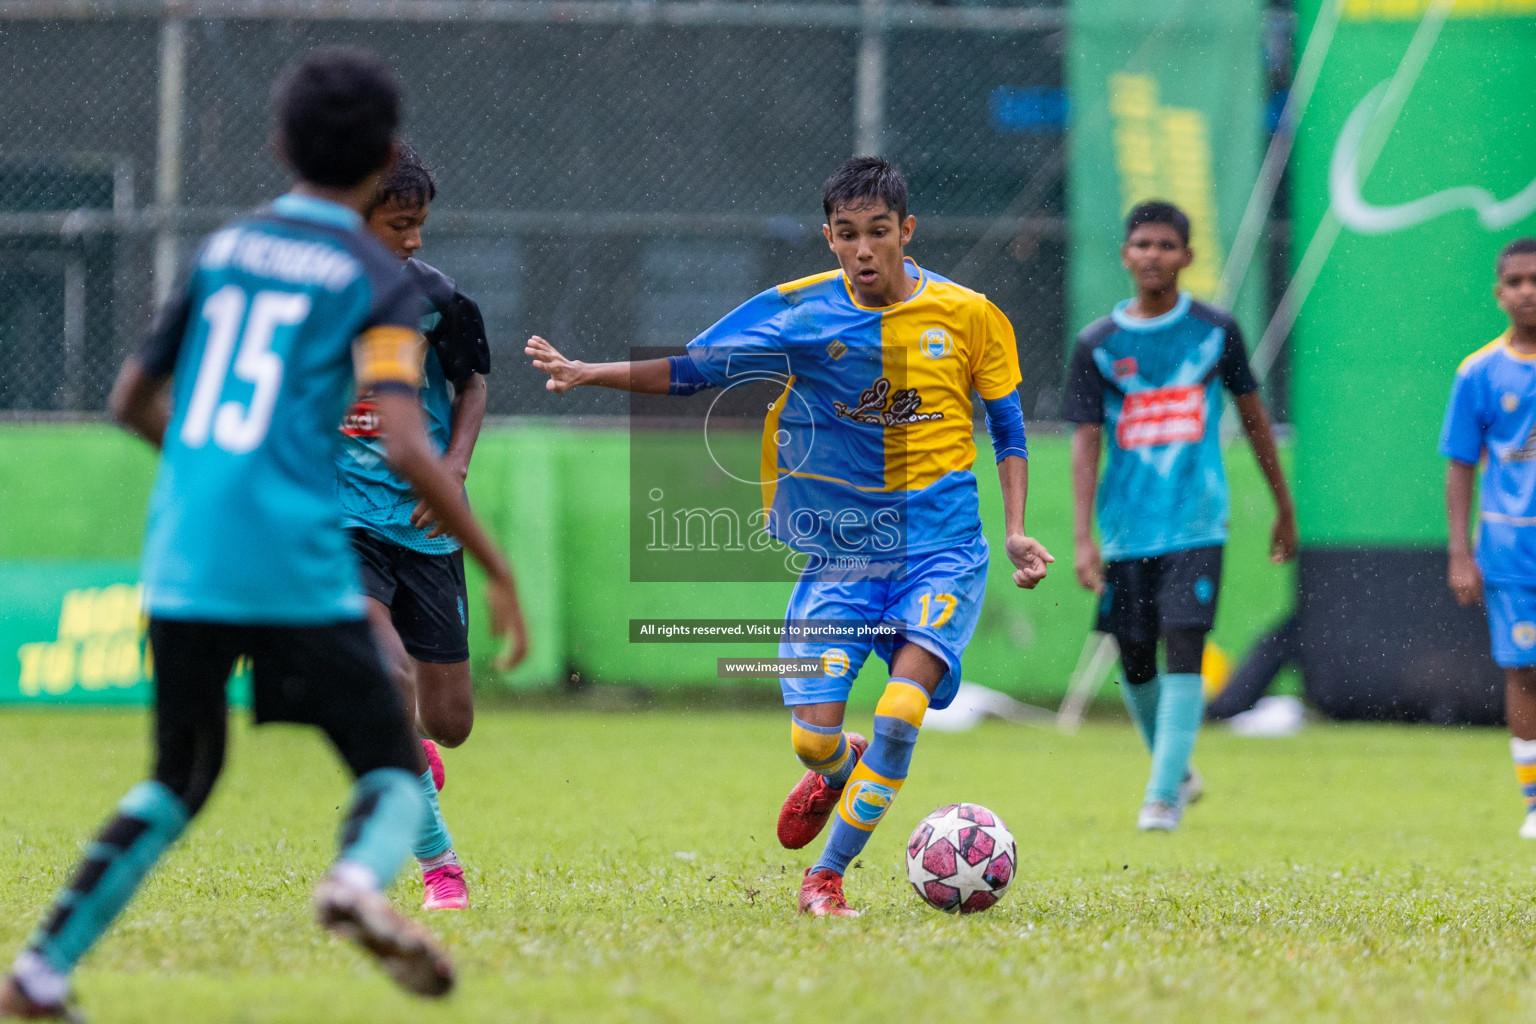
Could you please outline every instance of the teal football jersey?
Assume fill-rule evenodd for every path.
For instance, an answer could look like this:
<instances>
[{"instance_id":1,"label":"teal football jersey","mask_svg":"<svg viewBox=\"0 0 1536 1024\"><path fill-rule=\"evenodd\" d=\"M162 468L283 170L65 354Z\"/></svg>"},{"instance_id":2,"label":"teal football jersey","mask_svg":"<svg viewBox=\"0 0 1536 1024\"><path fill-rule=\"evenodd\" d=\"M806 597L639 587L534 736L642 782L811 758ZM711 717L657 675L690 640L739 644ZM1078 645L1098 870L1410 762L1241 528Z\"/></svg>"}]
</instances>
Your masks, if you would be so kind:
<instances>
[{"instance_id":1,"label":"teal football jersey","mask_svg":"<svg viewBox=\"0 0 1536 1024\"><path fill-rule=\"evenodd\" d=\"M427 537L427 532L412 525L409 518L418 501L409 484L388 466L371 397L364 394L350 407L342 424L343 441L337 461L336 486L344 512L344 525L350 529L363 529L391 543L426 554L450 554L461 547L452 536ZM448 447L451 437L453 395L438 352L431 346L424 348L423 379L420 395L431 441L440 456ZM440 271L413 258L405 263L406 273L422 287L429 309L418 325L424 334L433 331L443 319L455 293L455 283Z\"/></svg>"},{"instance_id":2,"label":"teal football jersey","mask_svg":"<svg viewBox=\"0 0 1536 1024\"><path fill-rule=\"evenodd\" d=\"M1128 314L1129 299L1081 332L1071 358L1062 415L1070 423L1103 425L1108 458L1096 496L1103 557L1109 561L1149 557L1226 542L1230 502L1220 443L1223 386L1236 397L1256 391L1240 329L1229 313L1181 294L1174 308L1162 316L1145 320Z\"/></svg>"},{"instance_id":3,"label":"teal football jersey","mask_svg":"<svg viewBox=\"0 0 1536 1024\"><path fill-rule=\"evenodd\" d=\"M153 617L241 624L316 625L363 617L357 562L344 534L334 480L338 424L359 383L414 392L419 385L422 299L419 288L350 208L292 193L214 233L201 247L184 288L166 308L138 354L149 373L172 376L172 409L150 507L142 569L147 610Z\"/></svg>"}]
</instances>

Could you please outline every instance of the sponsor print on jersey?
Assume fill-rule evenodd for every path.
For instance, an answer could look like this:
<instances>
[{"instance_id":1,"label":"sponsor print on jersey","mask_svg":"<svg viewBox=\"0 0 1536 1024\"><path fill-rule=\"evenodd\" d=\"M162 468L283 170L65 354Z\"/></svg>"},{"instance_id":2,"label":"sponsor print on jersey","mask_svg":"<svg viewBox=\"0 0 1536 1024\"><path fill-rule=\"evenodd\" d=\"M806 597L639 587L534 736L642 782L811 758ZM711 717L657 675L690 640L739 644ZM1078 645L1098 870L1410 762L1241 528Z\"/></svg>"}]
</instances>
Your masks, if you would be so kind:
<instances>
[{"instance_id":1,"label":"sponsor print on jersey","mask_svg":"<svg viewBox=\"0 0 1536 1024\"><path fill-rule=\"evenodd\" d=\"M379 415L375 406L367 400L357 400L348 410L342 422L341 432L348 437L363 438L375 438L381 435Z\"/></svg>"},{"instance_id":2,"label":"sponsor print on jersey","mask_svg":"<svg viewBox=\"0 0 1536 1024\"><path fill-rule=\"evenodd\" d=\"M1199 442L1206 434L1206 390L1204 384L1155 388L1127 393L1116 428L1116 441L1122 449L1159 446L1184 442Z\"/></svg>"},{"instance_id":3,"label":"sponsor print on jersey","mask_svg":"<svg viewBox=\"0 0 1536 1024\"><path fill-rule=\"evenodd\" d=\"M857 422L888 426L943 419L944 413L919 413L922 398L915 388L899 389L892 392L889 378L881 377L860 394L859 403L851 408L840 401L833 401L835 416Z\"/></svg>"},{"instance_id":4,"label":"sponsor print on jersey","mask_svg":"<svg viewBox=\"0 0 1536 1024\"><path fill-rule=\"evenodd\" d=\"M1527 435L1522 445L1518 448L1510 448L1503 453L1502 458L1508 462L1527 462L1536 459L1536 428L1533 428Z\"/></svg>"}]
</instances>

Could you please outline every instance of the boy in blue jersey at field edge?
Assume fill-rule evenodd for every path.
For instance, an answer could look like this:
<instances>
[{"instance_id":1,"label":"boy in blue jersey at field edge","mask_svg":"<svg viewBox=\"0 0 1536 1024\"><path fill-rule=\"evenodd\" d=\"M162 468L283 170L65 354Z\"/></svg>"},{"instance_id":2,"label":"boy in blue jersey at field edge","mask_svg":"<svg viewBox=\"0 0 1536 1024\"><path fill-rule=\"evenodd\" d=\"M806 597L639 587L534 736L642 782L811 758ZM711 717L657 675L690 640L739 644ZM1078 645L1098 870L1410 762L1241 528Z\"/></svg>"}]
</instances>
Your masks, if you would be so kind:
<instances>
[{"instance_id":1,"label":"boy in blue jersey at field edge","mask_svg":"<svg viewBox=\"0 0 1536 1024\"><path fill-rule=\"evenodd\" d=\"M1201 669L1206 636L1214 625L1229 518L1229 499L1219 438L1224 388L1230 391L1278 509L1269 547L1273 562L1289 561L1298 545L1294 508L1238 325L1227 312L1197 301L1178 289L1179 273L1193 262L1187 215L1170 204L1154 201L1138 205L1128 215L1121 256L1134 281L1137 294L1082 331L1070 359L1062 418L1076 424L1071 447L1076 578L1100 597L1096 629L1117 639L1125 678L1121 693L1152 758L1152 768L1138 820L1140 830L1171 831L1179 825L1185 805L1199 798L1203 786L1189 762L1205 707ZM1165 642L1166 671L1158 672L1158 639ZM1102 480L1098 480L1101 447L1109 452ZM1095 503L1102 546L1094 537Z\"/></svg>"},{"instance_id":2,"label":"boy in blue jersey at field edge","mask_svg":"<svg viewBox=\"0 0 1536 1024\"><path fill-rule=\"evenodd\" d=\"M362 216L393 156L400 92L386 68L364 51L335 47L316 51L286 70L274 89L275 145L297 179L290 193L210 235L195 257L188 281L174 294L136 354L127 359L109 401L117 419L163 451L148 518L142 569L155 675L155 774L125 795L19 957L0 991L0 1017L68 1018L69 975L208 799L222 767L226 742L228 676L239 657L250 658L255 719L310 724L324 731L356 779L340 837L341 853L316 888L314 904L321 925L357 942L411 992L440 997L453 986L452 964L428 931L396 914L382 892L407 856L425 812L414 771L420 752L364 617L356 560L341 528L334 481L336 426L358 385L372 389L393 465L487 570L494 632L506 633L514 604L509 570L464 503L460 482L435 459L419 406L422 295L394 258L364 230Z\"/></svg>"},{"instance_id":3,"label":"boy in blue jersey at field edge","mask_svg":"<svg viewBox=\"0 0 1536 1024\"><path fill-rule=\"evenodd\" d=\"M947 707L960 682L961 658L980 616L989 559L974 476L973 391L984 403L1003 496L1005 549L1016 585L1031 590L1045 577L1051 554L1024 531L1028 452L1016 388L1020 380L1013 328L986 297L934 274L903 256L917 222L907 211L907 185L897 169L877 157L845 161L824 183L824 233L841 268L771 288L745 303L687 345L686 354L665 359L594 364L566 359L543 338L531 338L526 349L554 392L588 384L651 394L687 394L777 372L785 390L769 409L763 434L766 511L772 535L809 556L791 597L785 618L853 624L902 623L901 634L809 642L781 639L780 657L821 659L822 677L781 679L795 753L807 770L780 810L777 832L782 845L795 850L812 842L837 810L825 850L800 883L799 910L815 916L857 916L843 893L843 875L902 788L926 709ZM854 679L871 652L889 663L891 679L876 706L872 741L844 731L845 704ZM827 550L888 555L880 568L840 576L819 554ZM991 893L955 892L955 908L980 909ZM796 529L795 520L822 524L815 535Z\"/></svg>"},{"instance_id":4,"label":"boy in blue jersey at field edge","mask_svg":"<svg viewBox=\"0 0 1536 1024\"><path fill-rule=\"evenodd\" d=\"M466 909L469 904L467 884L438 800L445 770L435 743L455 748L467 739L474 721L467 624L468 605L462 549L433 519L429 508L389 465L371 394L365 394L349 410L341 429L344 438L337 462L336 479L349 538L360 562L367 614L408 713L423 738L418 777L428 811L412 851L422 871L424 909ZM396 256L427 297L428 310L420 325L429 344L423 351L422 403L433 447L458 481L464 481L484 417L490 353L479 308L443 274L415 257L437 187L415 151L403 143L373 205L365 214L368 230ZM526 631L520 613L513 621L513 648L505 667L516 666L527 652Z\"/></svg>"},{"instance_id":5,"label":"boy in blue jersey at field edge","mask_svg":"<svg viewBox=\"0 0 1536 1024\"><path fill-rule=\"evenodd\" d=\"M1521 238L1506 244L1497 258L1494 294L1510 325L1501 335L1466 358L1457 370L1440 438L1440 452L1449 460L1446 481L1450 586L1461 605L1485 602L1494 661L1504 670L1506 682L1506 716L1511 735L1511 753L1527 811L1518 835L1536 840L1536 238ZM1475 558L1469 533L1476 466L1484 459Z\"/></svg>"}]
</instances>

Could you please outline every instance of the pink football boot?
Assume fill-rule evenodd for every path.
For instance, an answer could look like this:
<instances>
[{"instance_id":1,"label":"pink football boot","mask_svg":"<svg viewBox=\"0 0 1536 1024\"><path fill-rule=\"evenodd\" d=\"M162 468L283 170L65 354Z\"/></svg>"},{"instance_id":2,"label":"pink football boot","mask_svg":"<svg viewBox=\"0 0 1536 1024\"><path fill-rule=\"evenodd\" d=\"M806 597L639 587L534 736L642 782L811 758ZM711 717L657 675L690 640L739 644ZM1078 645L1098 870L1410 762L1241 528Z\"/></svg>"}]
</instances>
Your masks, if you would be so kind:
<instances>
[{"instance_id":1,"label":"pink football boot","mask_svg":"<svg viewBox=\"0 0 1536 1024\"><path fill-rule=\"evenodd\" d=\"M423 871L424 895L423 910L462 910L469 908L469 897L462 867L456 863Z\"/></svg>"}]
</instances>

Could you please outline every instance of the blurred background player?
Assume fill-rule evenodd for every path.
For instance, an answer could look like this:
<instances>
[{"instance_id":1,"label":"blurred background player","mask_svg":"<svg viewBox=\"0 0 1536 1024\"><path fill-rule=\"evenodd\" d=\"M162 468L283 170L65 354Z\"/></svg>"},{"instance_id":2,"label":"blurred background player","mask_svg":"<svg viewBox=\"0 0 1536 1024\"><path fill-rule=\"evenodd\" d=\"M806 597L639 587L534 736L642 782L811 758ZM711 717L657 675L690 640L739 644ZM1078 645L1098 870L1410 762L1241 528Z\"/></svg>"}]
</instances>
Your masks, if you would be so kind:
<instances>
[{"instance_id":1,"label":"blurred background player","mask_svg":"<svg viewBox=\"0 0 1536 1024\"><path fill-rule=\"evenodd\" d=\"M0 993L0 1017L64 1017L70 974L209 797L223 763L226 739L226 682L238 657L251 658L256 720L301 722L322 728L356 778L338 858L315 891L319 922L362 945L406 988L424 995L446 994L454 978L447 956L424 928L397 915L382 894L419 831L424 805L414 772L420 753L365 619L354 557L342 531L334 487L335 429L358 382L372 389L391 460L487 569L495 632L510 628L515 603L508 568L461 498L461 482L436 460L426 436L419 407L421 294L388 252L365 231L360 212L371 204L392 155L400 108L399 88L379 61L360 50L318 50L285 72L274 90L277 147L297 179L291 193L210 236L196 256L189 280L163 309L148 337L121 370L109 404L120 421L164 452L149 512L142 568L155 668L155 772L124 797L18 958Z\"/></svg>"},{"instance_id":2,"label":"blurred background player","mask_svg":"<svg viewBox=\"0 0 1536 1024\"><path fill-rule=\"evenodd\" d=\"M1497 260L1494 294L1510 325L1499 337L1467 357L1457 369L1441 434L1439 451L1449 459L1445 486L1449 533L1449 584L1460 604L1486 603L1493 658L1505 673L1505 709L1511 736L1511 752L1527 811L1518 835L1536 840L1536 238L1520 238L1503 247ZM1475 468L1485 458L1475 558L1469 540Z\"/></svg>"},{"instance_id":3,"label":"blurred background player","mask_svg":"<svg viewBox=\"0 0 1536 1024\"><path fill-rule=\"evenodd\" d=\"M1117 638L1125 677L1122 695L1152 756L1152 770L1137 824L1142 830L1172 830L1179 824L1184 805L1199 797L1201 782L1188 764L1203 713L1202 659L1207 634L1214 626L1230 503L1221 452L1222 385L1230 391L1278 510L1271 537L1271 559L1280 563L1293 557L1298 542L1294 509L1238 325L1227 312L1196 301L1178 288L1179 275L1193 260L1188 217L1170 203L1146 202L1129 212L1121 255L1137 293L1083 330L1071 356L1062 418L1076 424L1071 448L1076 578L1083 587L1101 595L1096 628ZM1158 672L1158 638L1165 642L1166 672ZM1109 451L1101 485L1098 477L1101 446ZM1102 549L1094 536L1095 498Z\"/></svg>"},{"instance_id":4,"label":"blurred background player","mask_svg":"<svg viewBox=\"0 0 1536 1024\"><path fill-rule=\"evenodd\" d=\"M843 893L843 876L902 787L926 709L947 707L960 683L961 657L980 616L990 552L982 533L974 474L973 391L984 401L1003 496L1005 545L1018 587L1033 588L1045 577L1052 556L1023 530L1028 470L1023 418L1015 389L1020 381L1014 332L1006 317L983 296L923 269L903 255L916 224L907 211L907 186L898 169L876 157L845 161L824 183L824 234L841 267L762 292L689 343L686 355L645 361L589 364L567 359L542 338L531 338L526 350L555 392L589 384L654 394L686 394L729 384L747 370L789 366L790 385L768 414L764 446L781 460L771 502L779 524L806 510L847 526L848 533L793 537L797 551L880 550L867 525L883 511L900 510L906 533L895 571L883 578L838 578L808 566L792 594L785 619L906 624L904 637L826 642L780 642L780 657L821 658L825 677L781 679L784 703L792 708L792 747L808 770L780 810L778 837L792 850L809 844L838 810L825 850L803 879L798 908L811 915L857 916ZM853 681L871 652L888 662L891 678L875 709L873 740L844 732L845 705ZM805 401L788 402L791 390Z\"/></svg>"},{"instance_id":5,"label":"blurred background player","mask_svg":"<svg viewBox=\"0 0 1536 1024\"><path fill-rule=\"evenodd\" d=\"M389 465L371 396L364 394L350 409L341 428L345 439L337 458L337 488L345 512L343 522L360 562L367 613L392 676L423 739L418 775L428 810L413 850L422 871L425 909L464 909L470 903L464 875L437 799L445 773L434 741L455 748L466 740L474 724L463 553L458 542L435 523L428 507ZM403 143L366 219L367 228L397 257L427 298L428 312L419 325L426 335L420 396L432 445L453 477L463 484L484 417L489 348L479 308L439 271L412 257L422 247L421 232L436 194L435 182L415 151ZM526 632L520 612L513 620L513 665L526 654Z\"/></svg>"}]
</instances>

